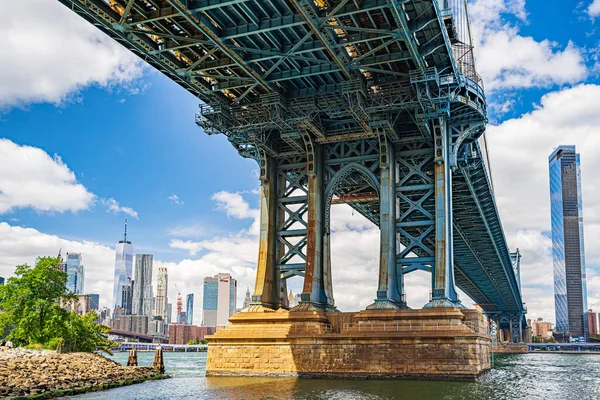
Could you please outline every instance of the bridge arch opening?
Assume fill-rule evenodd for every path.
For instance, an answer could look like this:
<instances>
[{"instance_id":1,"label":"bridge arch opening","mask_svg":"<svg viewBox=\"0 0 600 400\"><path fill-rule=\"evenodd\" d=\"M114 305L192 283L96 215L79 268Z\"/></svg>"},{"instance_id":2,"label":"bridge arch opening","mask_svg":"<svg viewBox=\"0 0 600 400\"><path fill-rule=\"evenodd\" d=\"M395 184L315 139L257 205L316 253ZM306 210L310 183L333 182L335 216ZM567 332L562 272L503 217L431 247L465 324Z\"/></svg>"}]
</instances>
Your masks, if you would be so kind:
<instances>
[{"instance_id":1,"label":"bridge arch opening","mask_svg":"<svg viewBox=\"0 0 600 400\"><path fill-rule=\"evenodd\" d=\"M324 285L327 293L335 302L335 306L341 311L358 311L371 302L377 289L379 266L380 233L378 228L379 220L379 182L374 173L363 165L356 163L349 163L336 172L328 182L325 192L324 251L324 270L329 279L329 285Z\"/></svg>"}]
</instances>

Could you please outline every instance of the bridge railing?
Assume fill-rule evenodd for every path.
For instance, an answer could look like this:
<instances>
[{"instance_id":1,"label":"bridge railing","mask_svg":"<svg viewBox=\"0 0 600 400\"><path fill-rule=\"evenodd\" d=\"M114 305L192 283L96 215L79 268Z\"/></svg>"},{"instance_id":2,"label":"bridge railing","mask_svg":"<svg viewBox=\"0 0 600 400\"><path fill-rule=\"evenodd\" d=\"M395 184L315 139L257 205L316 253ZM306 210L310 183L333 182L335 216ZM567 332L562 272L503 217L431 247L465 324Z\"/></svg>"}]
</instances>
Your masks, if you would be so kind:
<instances>
[{"instance_id":1,"label":"bridge railing","mask_svg":"<svg viewBox=\"0 0 600 400\"><path fill-rule=\"evenodd\" d=\"M491 331L488 327L476 322L466 321L467 322L450 320L443 321L415 322L370 322L348 323L344 324L342 329L345 331L357 331L361 332L376 331L397 332L408 331L426 331L455 330L463 330L467 329L471 331L482 335L491 336Z\"/></svg>"},{"instance_id":2,"label":"bridge railing","mask_svg":"<svg viewBox=\"0 0 600 400\"><path fill-rule=\"evenodd\" d=\"M477 322L467 321L445 320L438 321L404 322L365 322L345 323L341 326L333 326L329 324L321 325L305 324L307 325L295 325L291 327L281 327L280 330L285 333L295 333L299 334L304 333L318 334L347 332L351 331L358 332L381 331L390 332L415 332L449 330L463 331L467 330L481 335L492 336L489 327Z\"/></svg>"}]
</instances>

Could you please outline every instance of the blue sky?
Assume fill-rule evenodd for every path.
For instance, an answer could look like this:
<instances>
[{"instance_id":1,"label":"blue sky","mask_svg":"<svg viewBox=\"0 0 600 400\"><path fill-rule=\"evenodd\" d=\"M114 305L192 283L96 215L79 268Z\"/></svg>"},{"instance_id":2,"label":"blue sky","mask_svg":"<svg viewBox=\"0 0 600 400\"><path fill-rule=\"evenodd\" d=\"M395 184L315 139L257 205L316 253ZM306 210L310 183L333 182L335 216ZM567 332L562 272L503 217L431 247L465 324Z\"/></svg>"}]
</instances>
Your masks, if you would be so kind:
<instances>
[{"instance_id":1,"label":"blue sky","mask_svg":"<svg viewBox=\"0 0 600 400\"><path fill-rule=\"evenodd\" d=\"M257 179L255 162L240 158L223 136L207 136L193 122L199 101L170 80L141 62L57 2L24 0L3 6L12 9L0 16L0 36L10 38L0 51L0 135L9 151L0 154L0 231L0 276L8 276L17 263L32 262L37 254L55 254L59 247L84 253L87 287L102 294L101 303L109 304L115 243L122 237L124 216L129 216L129 236L138 252L153 253L158 264L169 267L170 281L200 298L202 278L220 271L232 272L240 281L239 303L247 286L253 286L256 255ZM594 176L600 158L599 75L600 1L469 0L478 68L486 83L491 123L487 132L497 199L509 244L523 252L523 287L531 316L553 320L552 263L550 256L547 156L559 144L576 144L582 156L590 305L600 308L600 191ZM333 246L334 276L339 264L351 272L334 277L336 297L342 309L363 308L374 294L359 271L375 271L377 259L377 231L345 208L336 209L337 231ZM408 297L415 307L425 303L428 295L428 276L416 274L407 281ZM45 181L59 192L49 194L41 190ZM18 164L15 155L32 157L31 162ZM196 306L196 319L202 307Z\"/></svg>"},{"instance_id":2,"label":"blue sky","mask_svg":"<svg viewBox=\"0 0 600 400\"><path fill-rule=\"evenodd\" d=\"M77 176L77 181L99 197L116 199L121 205L133 208L139 215L138 219L129 217L129 235L138 250L151 252L165 261L180 259L181 255L164 245L169 239L168 231L192 223L206 230L205 236L226 230L237 231L243 227L239 221L230 219L222 213L212 212L215 207L211 199L212 194L222 190L235 191L248 191L256 189L255 162L241 158L223 136L207 136L195 125L194 116L199 103L194 97L157 72L147 69L139 82L145 87L141 94L130 95L116 89L88 88L79 93L80 100L58 106L51 104L34 104L22 109L13 109L4 114L1 126L3 136L18 144L38 147L50 154L57 154ZM105 208L98 202L88 210L71 213L42 213L30 208L18 208L3 215L3 219L17 218L22 226L34 227L45 232L76 240L91 240L111 246L123 235L124 213L107 213ZM172 195L179 196L180 205L169 199Z\"/></svg>"}]
</instances>

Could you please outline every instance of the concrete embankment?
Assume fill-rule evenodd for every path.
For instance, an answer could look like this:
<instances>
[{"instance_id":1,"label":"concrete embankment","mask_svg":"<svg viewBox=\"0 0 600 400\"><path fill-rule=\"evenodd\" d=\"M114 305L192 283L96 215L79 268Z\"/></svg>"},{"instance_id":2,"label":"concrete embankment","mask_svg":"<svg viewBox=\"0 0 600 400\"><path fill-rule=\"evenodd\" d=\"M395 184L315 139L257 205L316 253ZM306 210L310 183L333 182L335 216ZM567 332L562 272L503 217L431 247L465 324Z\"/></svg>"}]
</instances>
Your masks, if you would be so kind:
<instances>
[{"instance_id":1,"label":"concrete embankment","mask_svg":"<svg viewBox=\"0 0 600 400\"><path fill-rule=\"evenodd\" d=\"M167 377L148 367L126 367L102 356L90 353L81 353L59 354L55 352L0 348L0 398L26 398L43 399L107 389Z\"/></svg>"}]
</instances>

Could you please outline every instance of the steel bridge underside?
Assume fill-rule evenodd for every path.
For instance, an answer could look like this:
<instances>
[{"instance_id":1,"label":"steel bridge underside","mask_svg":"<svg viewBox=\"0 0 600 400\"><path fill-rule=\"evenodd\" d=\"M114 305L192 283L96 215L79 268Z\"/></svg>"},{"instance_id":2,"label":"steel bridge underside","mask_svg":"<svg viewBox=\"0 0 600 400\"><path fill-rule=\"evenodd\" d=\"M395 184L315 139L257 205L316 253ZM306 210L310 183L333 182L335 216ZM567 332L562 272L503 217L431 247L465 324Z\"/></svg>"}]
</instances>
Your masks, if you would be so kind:
<instances>
[{"instance_id":1,"label":"steel bridge underside","mask_svg":"<svg viewBox=\"0 0 600 400\"><path fill-rule=\"evenodd\" d=\"M260 160L260 153L279 161L306 157L303 135L308 134L320 145L350 141L383 138L396 146L434 140L430 121L441 118L454 126L463 126L448 144L454 154L452 187L455 278L457 286L490 313L523 315L523 304L496 206L492 187L477 143L485 123L485 97L477 74L464 63L465 58L455 56L464 46L459 39L449 10L441 10L437 0L366 0L360 1L256 0L58 0L177 83L202 101L199 123L208 134L223 133L241 155ZM379 223L379 209L358 202L349 204L374 223ZM467 156L467 147L476 157Z\"/></svg>"}]
</instances>

